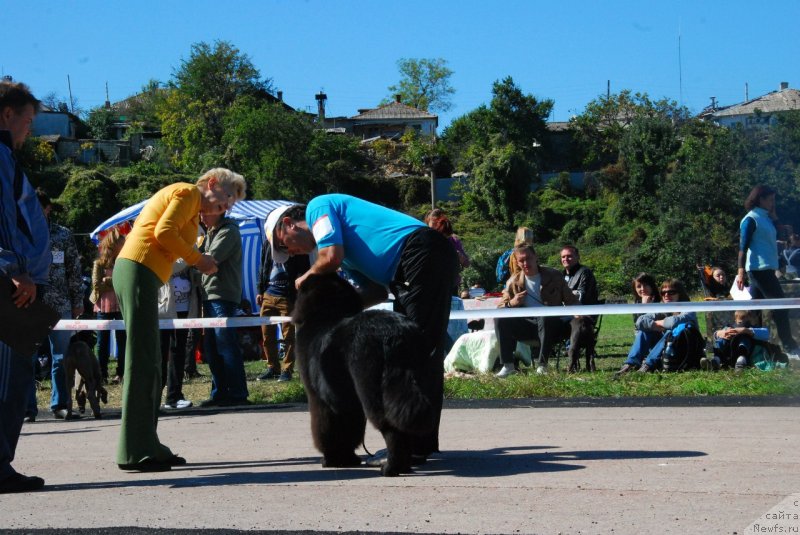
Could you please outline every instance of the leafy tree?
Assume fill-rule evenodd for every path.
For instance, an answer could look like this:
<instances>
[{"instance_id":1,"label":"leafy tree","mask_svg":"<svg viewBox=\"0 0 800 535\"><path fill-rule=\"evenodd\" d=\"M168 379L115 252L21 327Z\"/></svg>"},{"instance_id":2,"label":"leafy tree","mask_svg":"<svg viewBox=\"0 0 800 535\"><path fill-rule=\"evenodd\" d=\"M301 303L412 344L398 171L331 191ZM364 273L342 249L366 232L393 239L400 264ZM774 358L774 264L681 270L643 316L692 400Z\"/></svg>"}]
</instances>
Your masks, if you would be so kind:
<instances>
[{"instance_id":1,"label":"leafy tree","mask_svg":"<svg viewBox=\"0 0 800 535\"><path fill-rule=\"evenodd\" d=\"M615 162L619 154L621 140L628 126L638 117L661 117L677 124L689 118L690 114L687 108L680 106L674 101L663 99L654 101L645 93L631 94L631 90L624 90L619 93L600 97L588 103L583 113L570 120L572 133L582 152L584 166L588 169L598 169Z\"/></svg>"},{"instance_id":2,"label":"leafy tree","mask_svg":"<svg viewBox=\"0 0 800 535\"><path fill-rule=\"evenodd\" d=\"M158 115L158 108L166 97L167 91L158 80L151 79L143 86L138 94L126 99L124 109L116 109L121 120L125 120L130 124L129 133L140 132L157 129L160 130L161 126L161 122Z\"/></svg>"},{"instance_id":3,"label":"leafy tree","mask_svg":"<svg viewBox=\"0 0 800 535\"><path fill-rule=\"evenodd\" d=\"M189 56L174 73L169 85L170 92L157 106L157 115L161 119L163 138L168 147L177 152L176 163L188 171L197 171L218 163L223 155L219 149L225 130L225 115L240 97L255 97L266 98L270 85L269 80L262 80L259 72L254 66L248 56L226 41L216 41L213 46L203 42L193 44Z\"/></svg>"},{"instance_id":4,"label":"leafy tree","mask_svg":"<svg viewBox=\"0 0 800 535\"><path fill-rule=\"evenodd\" d=\"M361 149L359 140L351 136L337 135L331 135L321 130L314 130L307 153L311 165L312 189L308 192L309 196L328 192L347 191L353 182L362 182L369 173L371 163L365 151Z\"/></svg>"},{"instance_id":5,"label":"leafy tree","mask_svg":"<svg viewBox=\"0 0 800 535\"><path fill-rule=\"evenodd\" d=\"M539 149L545 141L547 129L546 120L552 109L554 101L547 99L541 101L531 94L525 94L514 82L512 76L508 76L501 81L495 81L492 88L492 98L490 106L490 128L492 132L498 134L503 143L514 143L524 156L532 163L537 161Z\"/></svg>"},{"instance_id":6,"label":"leafy tree","mask_svg":"<svg viewBox=\"0 0 800 535\"><path fill-rule=\"evenodd\" d=\"M485 156L483 162L476 167L470 180L470 190L465 194L464 203L475 208L478 213L483 214L491 220L510 226L514 223L515 213L525 210L530 188L530 180L535 171L532 166L515 144L510 143L493 147Z\"/></svg>"},{"instance_id":7,"label":"leafy tree","mask_svg":"<svg viewBox=\"0 0 800 535\"><path fill-rule=\"evenodd\" d=\"M22 167L28 171L40 171L51 163L55 161L55 152L52 146L47 142L42 139L30 137L26 140L21 149L17 151L16 156Z\"/></svg>"},{"instance_id":8,"label":"leafy tree","mask_svg":"<svg viewBox=\"0 0 800 535\"><path fill-rule=\"evenodd\" d=\"M119 116L115 110L99 106L92 109L89 113L87 119L87 124L89 128L91 137L95 139L112 139L114 132L113 125L119 121Z\"/></svg>"},{"instance_id":9,"label":"leafy tree","mask_svg":"<svg viewBox=\"0 0 800 535\"><path fill-rule=\"evenodd\" d=\"M768 184L778 192L777 199L778 204L777 209L781 224L791 224L797 232L800 227L800 212L796 208L800 202L800 138L800 112L794 111L779 115L776 124L767 129L736 129L741 146L747 178L741 196L745 197L751 188L757 184Z\"/></svg>"},{"instance_id":10,"label":"leafy tree","mask_svg":"<svg viewBox=\"0 0 800 535\"><path fill-rule=\"evenodd\" d=\"M631 215L654 221L658 219L656 195L665 179L671 163L679 146L673 124L663 117L640 116L635 118L625 131L620 143L620 156L627 171L628 179L622 191L622 204Z\"/></svg>"},{"instance_id":11,"label":"leafy tree","mask_svg":"<svg viewBox=\"0 0 800 535\"><path fill-rule=\"evenodd\" d=\"M494 82L492 89L492 99L488 107L482 106L457 120L443 133L443 144L456 168L471 174L464 202L481 216L508 225L512 225L517 212L526 210L531 184L540 177L539 152L546 133L545 119L554 105L551 100L540 101L532 95L523 93L510 76Z\"/></svg>"},{"instance_id":12,"label":"leafy tree","mask_svg":"<svg viewBox=\"0 0 800 535\"><path fill-rule=\"evenodd\" d=\"M238 170L250 179L254 196L264 198L303 198L311 189L311 166L306 152L312 139L313 126L308 116L285 110L280 104L268 104L251 97L241 97L233 104L225 115L224 124L224 133L220 141L223 149L222 161L230 167Z\"/></svg>"},{"instance_id":13,"label":"leafy tree","mask_svg":"<svg viewBox=\"0 0 800 535\"><path fill-rule=\"evenodd\" d=\"M84 233L92 231L98 223L111 216L122 208L118 200L118 189L114 183L100 168L94 169L87 169L75 168L57 202L66 208L61 219L67 227L77 233Z\"/></svg>"},{"instance_id":14,"label":"leafy tree","mask_svg":"<svg viewBox=\"0 0 800 535\"><path fill-rule=\"evenodd\" d=\"M474 110L452 121L450 125L444 129L441 138L445 151L458 171L469 172L480 162L484 153L490 150L490 141L492 130L492 112L487 106L482 105Z\"/></svg>"},{"instance_id":15,"label":"leafy tree","mask_svg":"<svg viewBox=\"0 0 800 535\"><path fill-rule=\"evenodd\" d=\"M395 94L399 94L403 103L421 110L433 112L447 112L452 106L450 99L456 90L450 86L450 81L453 71L447 67L447 61L441 58L422 59L408 58L398 60L397 65L401 75L400 83L389 86L390 102Z\"/></svg>"}]
</instances>

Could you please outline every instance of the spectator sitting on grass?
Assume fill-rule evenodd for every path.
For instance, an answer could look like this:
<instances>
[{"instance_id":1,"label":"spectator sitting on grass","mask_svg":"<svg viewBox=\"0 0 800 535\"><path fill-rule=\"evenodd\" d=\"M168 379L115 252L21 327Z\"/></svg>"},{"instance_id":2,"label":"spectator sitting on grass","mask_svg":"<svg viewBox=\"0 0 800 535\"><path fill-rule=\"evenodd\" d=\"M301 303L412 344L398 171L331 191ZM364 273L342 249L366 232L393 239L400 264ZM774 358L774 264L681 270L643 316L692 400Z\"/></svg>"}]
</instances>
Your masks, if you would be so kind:
<instances>
[{"instance_id":1,"label":"spectator sitting on grass","mask_svg":"<svg viewBox=\"0 0 800 535\"><path fill-rule=\"evenodd\" d=\"M673 314L651 313L640 315L636 321L636 335L627 359L623 366L614 376L618 377L637 368L642 372L653 371L660 364L662 353L667 341L667 334L682 324L687 324L697 330L697 323L696 312L678 312ZM676 279L668 279L662 283L660 294L664 303L687 301L691 300L682 282Z\"/></svg>"},{"instance_id":2,"label":"spectator sitting on grass","mask_svg":"<svg viewBox=\"0 0 800 535\"><path fill-rule=\"evenodd\" d=\"M734 314L734 324L723 328L714 332L714 355L712 359L701 359L701 367L706 370L711 369L718 370L723 362L730 365L732 362L737 372L752 364L751 359L757 342L767 342L769 338L769 329L762 327L754 327L757 323L756 315L753 311L743 310L737 310Z\"/></svg>"}]
</instances>

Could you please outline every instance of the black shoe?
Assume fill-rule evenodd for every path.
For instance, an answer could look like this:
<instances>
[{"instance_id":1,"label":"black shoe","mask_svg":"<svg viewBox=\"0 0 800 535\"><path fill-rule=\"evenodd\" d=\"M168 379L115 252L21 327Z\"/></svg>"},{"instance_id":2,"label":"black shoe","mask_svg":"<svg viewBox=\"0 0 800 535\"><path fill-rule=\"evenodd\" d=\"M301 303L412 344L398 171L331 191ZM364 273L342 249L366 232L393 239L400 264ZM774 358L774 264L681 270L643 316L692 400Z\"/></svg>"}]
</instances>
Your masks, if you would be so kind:
<instances>
[{"instance_id":1,"label":"black shoe","mask_svg":"<svg viewBox=\"0 0 800 535\"><path fill-rule=\"evenodd\" d=\"M26 423L32 423L36 421L36 416L34 415L27 415L23 418L23 422Z\"/></svg>"},{"instance_id":2,"label":"black shoe","mask_svg":"<svg viewBox=\"0 0 800 535\"><path fill-rule=\"evenodd\" d=\"M210 398L205 400L204 400L199 403L199 407L220 407L227 406L230 404L227 400L216 398Z\"/></svg>"},{"instance_id":3,"label":"black shoe","mask_svg":"<svg viewBox=\"0 0 800 535\"><path fill-rule=\"evenodd\" d=\"M234 400L227 400L223 402L222 406L229 406L227 407L236 406L248 406L253 404L253 402L248 399L244 398L246 399Z\"/></svg>"},{"instance_id":4,"label":"black shoe","mask_svg":"<svg viewBox=\"0 0 800 535\"><path fill-rule=\"evenodd\" d=\"M267 370L256 378L256 380L261 381L276 379L278 375L278 373L272 368L268 368Z\"/></svg>"},{"instance_id":5,"label":"black shoe","mask_svg":"<svg viewBox=\"0 0 800 535\"><path fill-rule=\"evenodd\" d=\"M25 476L19 473L15 473L10 476L0 481L0 494L9 493L16 493L36 491L42 488L45 482L42 478L34 476Z\"/></svg>"},{"instance_id":6,"label":"black shoe","mask_svg":"<svg viewBox=\"0 0 800 535\"><path fill-rule=\"evenodd\" d=\"M122 464L118 464L118 466L121 470L141 472L157 472L170 471L173 464L170 459L164 461L160 461L153 459L147 459L138 463ZM172 456L181 459L180 457ZM183 459L185 465L185 458L184 460Z\"/></svg>"},{"instance_id":7,"label":"black shoe","mask_svg":"<svg viewBox=\"0 0 800 535\"><path fill-rule=\"evenodd\" d=\"M187 463L186 459L180 456L174 454L164 462L168 463L172 466L179 466L186 465Z\"/></svg>"}]
</instances>

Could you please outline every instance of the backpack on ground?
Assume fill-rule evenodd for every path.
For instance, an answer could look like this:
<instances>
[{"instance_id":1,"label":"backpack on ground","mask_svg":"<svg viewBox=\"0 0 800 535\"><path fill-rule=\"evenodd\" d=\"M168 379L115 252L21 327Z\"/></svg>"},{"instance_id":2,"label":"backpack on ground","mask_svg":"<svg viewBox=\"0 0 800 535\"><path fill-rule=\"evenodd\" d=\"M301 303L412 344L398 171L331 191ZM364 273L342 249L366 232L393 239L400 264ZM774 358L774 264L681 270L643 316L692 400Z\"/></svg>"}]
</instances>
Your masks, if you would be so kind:
<instances>
[{"instance_id":1,"label":"backpack on ground","mask_svg":"<svg viewBox=\"0 0 800 535\"><path fill-rule=\"evenodd\" d=\"M690 324L680 324L666 334L667 340L662 357L663 371L668 372L691 370L700 368L700 359L705 356L705 339L697 328Z\"/></svg>"},{"instance_id":2,"label":"backpack on ground","mask_svg":"<svg viewBox=\"0 0 800 535\"><path fill-rule=\"evenodd\" d=\"M780 369L788 367L788 357L780 349L777 345L767 342L755 341L752 353L749 357L749 364L763 371L771 371L775 369Z\"/></svg>"}]
</instances>

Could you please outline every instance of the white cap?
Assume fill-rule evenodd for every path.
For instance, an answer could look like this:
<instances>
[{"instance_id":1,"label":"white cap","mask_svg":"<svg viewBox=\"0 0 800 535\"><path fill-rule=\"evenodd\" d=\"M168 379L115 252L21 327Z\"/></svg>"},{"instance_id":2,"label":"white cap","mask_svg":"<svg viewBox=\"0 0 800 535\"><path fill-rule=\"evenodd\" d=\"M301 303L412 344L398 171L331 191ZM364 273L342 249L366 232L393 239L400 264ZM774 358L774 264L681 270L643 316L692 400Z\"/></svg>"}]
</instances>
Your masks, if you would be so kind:
<instances>
[{"instance_id":1,"label":"white cap","mask_svg":"<svg viewBox=\"0 0 800 535\"><path fill-rule=\"evenodd\" d=\"M278 223L283 216L285 212L294 205L287 205L275 209L270 212L265 223L265 230L267 238L270 244L273 262L281 264L285 263L289 258L289 254L275 247L274 234L275 229Z\"/></svg>"}]
</instances>

